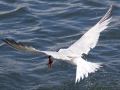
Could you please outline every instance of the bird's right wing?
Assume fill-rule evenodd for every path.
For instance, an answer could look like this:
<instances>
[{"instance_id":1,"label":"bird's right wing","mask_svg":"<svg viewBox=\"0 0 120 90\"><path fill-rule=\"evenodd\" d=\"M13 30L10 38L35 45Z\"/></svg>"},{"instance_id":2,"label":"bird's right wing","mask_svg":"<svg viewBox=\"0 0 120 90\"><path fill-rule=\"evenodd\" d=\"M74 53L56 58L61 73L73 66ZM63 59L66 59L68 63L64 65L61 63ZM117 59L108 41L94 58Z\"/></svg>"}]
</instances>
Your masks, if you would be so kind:
<instances>
[{"instance_id":1,"label":"bird's right wing","mask_svg":"<svg viewBox=\"0 0 120 90\"><path fill-rule=\"evenodd\" d=\"M69 51L74 53L75 54L80 55L85 54L89 54L87 53L91 50L89 49L93 49L96 45L98 41L99 37L101 31L105 30L108 26L107 25L109 24L112 17L111 18L113 7L112 5L107 12L101 20L94 26L89 30L77 41L67 49ZM61 50L59 51L63 51L65 50Z\"/></svg>"}]
</instances>

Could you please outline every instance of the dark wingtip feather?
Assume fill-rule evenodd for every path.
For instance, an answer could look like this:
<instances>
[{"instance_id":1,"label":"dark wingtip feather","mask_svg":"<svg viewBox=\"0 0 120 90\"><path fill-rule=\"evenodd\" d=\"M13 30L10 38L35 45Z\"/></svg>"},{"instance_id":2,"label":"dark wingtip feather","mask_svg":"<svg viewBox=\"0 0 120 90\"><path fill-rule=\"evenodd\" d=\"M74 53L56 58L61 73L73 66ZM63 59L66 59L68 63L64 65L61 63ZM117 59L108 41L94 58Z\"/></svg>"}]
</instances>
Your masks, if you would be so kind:
<instances>
[{"instance_id":1,"label":"dark wingtip feather","mask_svg":"<svg viewBox=\"0 0 120 90\"><path fill-rule=\"evenodd\" d=\"M11 42L11 40L7 38L5 38L6 43L7 42Z\"/></svg>"},{"instance_id":2,"label":"dark wingtip feather","mask_svg":"<svg viewBox=\"0 0 120 90\"><path fill-rule=\"evenodd\" d=\"M15 42L12 38L11 43L15 44L18 45L20 44L16 42Z\"/></svg>"},{"instance_id":3,"label":"dark wingtip feather","mask_svg":"<svg viewBox=\"0 0 120 90\"><path fill-rule=\"evenodd\" d=\"M102 19L99 21L99 25L100 24L111 17L112 16L113 6L112 4L109 9Z\"/></svg>"},{"instance_id":4,"label":"dark wingtip feather","mask_svg":"<svg viewBox=\"0 0 120 90\"><path fill-rule=\"evenodd\" d=\"M18 42L20 45L25 46L23 43L19 42Z\"/></svg>"},{"instance_id":5,"label":"dark wingtip feather","mask_svg":"<svg viewBox=\"0 0 120 90\"><path fill-rule=\"evenodd\" d=\"M6 39L0 39L4 42L7 43Z\"/></svg>"},{"instance_id":6,"label":"dark wingtip feather","mask_svg":"<svg viewBox=\"0 0 120 90\"><path fill-rule=\"evenodd\" d=\"M12 39L4 38L6 39L1 39L1 40L13 48L17 50L27 52L40 53L40 51L33 48L32 49L30 45L30 47L25 45L20 42L17 42Z\"/></svg>"}]
</instances>

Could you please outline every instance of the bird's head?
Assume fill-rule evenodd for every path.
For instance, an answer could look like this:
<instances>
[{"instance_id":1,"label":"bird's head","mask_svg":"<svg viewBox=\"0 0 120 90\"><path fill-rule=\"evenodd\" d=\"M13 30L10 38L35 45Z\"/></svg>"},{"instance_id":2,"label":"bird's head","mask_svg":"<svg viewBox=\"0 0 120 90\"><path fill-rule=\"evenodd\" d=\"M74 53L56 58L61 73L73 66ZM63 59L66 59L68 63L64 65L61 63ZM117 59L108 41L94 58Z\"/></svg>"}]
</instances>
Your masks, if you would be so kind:
<instances>
[{"instance_id":1,"label":"bird's head","mask_svg":"<svg viewBox=\"0 0 120 90\"><path fill-rule=\"evenodd\" d=\"M49 59L47 66L48 64L48 69L49 71L53 62L52 58L51 57L51 56L48 57Z\"/></svg>"}]
</instances>

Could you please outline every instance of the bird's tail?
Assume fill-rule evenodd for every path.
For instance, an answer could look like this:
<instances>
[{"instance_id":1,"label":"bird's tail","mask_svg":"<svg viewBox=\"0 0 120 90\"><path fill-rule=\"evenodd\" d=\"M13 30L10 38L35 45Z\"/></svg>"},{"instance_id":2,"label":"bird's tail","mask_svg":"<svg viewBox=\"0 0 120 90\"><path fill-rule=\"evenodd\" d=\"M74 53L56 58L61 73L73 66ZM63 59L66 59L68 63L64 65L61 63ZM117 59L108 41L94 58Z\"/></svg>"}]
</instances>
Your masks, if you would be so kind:
<instances>
[{"instance_id":1,"label":"bird's tail","mask_svg":"<svg viewBox=\"0 0 120 90\"><path fill-rule=\"evenodd\" d=\"M84 77L88 77L88 73L91 73L97 71L97 68L98 70L101 66L101 63L95 63L89 62L81 58L82 59L78 58L76 59L77 63L76 75L76 79L75 83L79 82L81 78L82 80Z\"/></svg>"}]
</instances>

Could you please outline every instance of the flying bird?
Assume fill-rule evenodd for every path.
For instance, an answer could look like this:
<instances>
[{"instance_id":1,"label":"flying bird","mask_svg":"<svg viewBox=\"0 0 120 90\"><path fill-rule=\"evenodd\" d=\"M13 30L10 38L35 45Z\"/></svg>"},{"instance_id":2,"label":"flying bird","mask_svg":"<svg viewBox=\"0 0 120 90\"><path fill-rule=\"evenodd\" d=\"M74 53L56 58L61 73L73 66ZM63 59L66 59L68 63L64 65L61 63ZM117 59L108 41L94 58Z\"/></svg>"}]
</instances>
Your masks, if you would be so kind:
<instances>
[{"instance_id":1,"label":"flying bird","mask_svg":"<svg viewBox=\"0 0 120 90\"><path fill-rule=\"evenodd\" d=\"M111 18L112 14L113 7L111 4L111 7L109 9L100 21L84 34L82 37L69 47L65 49L61 49L58 51L44 51L38 50L30 46L25 45L20 42L17 42L12 39L2 39L2 41L3 41L10 46L15 49L21 51L35 53L43 53L47 55L48 55L49 60L47 66L48 64L48 68L50 68L54 60L59 60L64 61L76 66L76 76L75 83L79 82L79 81L85 77L88 77L88 74L91 73L95 72L96 71L101 67L101 63L95 63L84 60L82 57L83 54L88 54L89 51L95 47L97 43L101 32L107 28L109 23L110 23L112 16Z\"/></svg>"}]
</instances>

